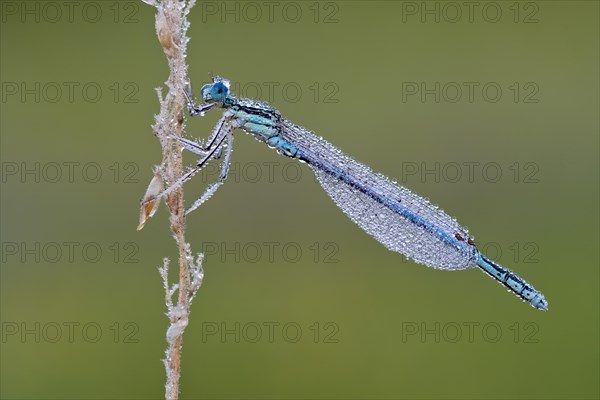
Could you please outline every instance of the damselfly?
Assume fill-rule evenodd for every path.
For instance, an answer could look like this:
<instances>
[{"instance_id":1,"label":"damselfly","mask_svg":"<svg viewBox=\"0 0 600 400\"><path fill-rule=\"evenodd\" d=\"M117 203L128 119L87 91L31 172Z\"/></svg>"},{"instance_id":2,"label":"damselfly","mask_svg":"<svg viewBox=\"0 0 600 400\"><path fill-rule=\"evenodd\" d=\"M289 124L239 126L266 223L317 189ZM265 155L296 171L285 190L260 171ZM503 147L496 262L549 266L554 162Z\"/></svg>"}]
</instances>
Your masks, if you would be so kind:
<instances>
[{"instance_id":1,"label":"damselfly","mask_svg":"<svg viewBox=\"0 0 600 400\"><path fill-rule=\"evenodd\" d=\"M229 81L215 76L212 83L204 85L200 92L203 102L198 105L194 104L190 94L186 93L190 116L197 116L215 108L221 108L225 110L205 145L179 136L170 136L182 144L185 149L201 156L199 162L153 200L167 195L202 169L209 160L220 158L225 151L218 181L211 184L186 212L191 212L211 197L227 177L233 142L233 131L239 128L287 157L307 163L314 172L322 187L345 214L366 232L388 248L426 266L446 270L458 270L477 267L498 281L523 300L538 309L546 311L548 304L543 295L519 276L481 254L466 230L442 210L428 201L349 157L321 137L283 118L277 110L264 103L253 100L238 98L231 94Z\"/></svg>"}]
</instances>

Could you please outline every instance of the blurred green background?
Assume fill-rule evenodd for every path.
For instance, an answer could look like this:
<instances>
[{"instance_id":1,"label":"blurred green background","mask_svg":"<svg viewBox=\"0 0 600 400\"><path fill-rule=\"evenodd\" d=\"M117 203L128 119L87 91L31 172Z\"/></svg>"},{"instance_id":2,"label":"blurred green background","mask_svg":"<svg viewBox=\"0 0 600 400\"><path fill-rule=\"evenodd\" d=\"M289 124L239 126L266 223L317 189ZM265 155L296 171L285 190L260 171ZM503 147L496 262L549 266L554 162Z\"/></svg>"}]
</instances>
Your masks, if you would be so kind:
<instances>
[{"instance_id":1,"label":"blurred green background","mask_svg":"<svg viewBox=\"0 0 600 400\"><path fill-rule=\"evenodd\" d=\"M187 236L195 252L206 250L205 278L184 337L181 388L183 398L508 398L599 398L598 200L599 9L596 1L480 2L471 9L461 3L364 1L244 3L199 1L190 16L189 71L197 90L214 73L231 79L237 93L270 101L286 117L321 134L349 154L433 200L470 229L482 249L542 290L551 304L548 314L530 308L477 270L443 272L417 265L378 244L346 218L316 183L308 167L291 162L238 131L230 179L210 201L189 216ZM164 397L165 304L158 266L177 255L164 206L141 232L136 232L139 202L160 158L160 147L150 128L159 106L155 91L167 78L167 65L154 30L154 8L140 2L42 2L2 1L1 37L1 242L1 397L8 399L143 399ZM216 175L215 166L185 185L188 205ZM207 138L219 112L188 122L188 135Z\"/></svg>"}]
</instances>

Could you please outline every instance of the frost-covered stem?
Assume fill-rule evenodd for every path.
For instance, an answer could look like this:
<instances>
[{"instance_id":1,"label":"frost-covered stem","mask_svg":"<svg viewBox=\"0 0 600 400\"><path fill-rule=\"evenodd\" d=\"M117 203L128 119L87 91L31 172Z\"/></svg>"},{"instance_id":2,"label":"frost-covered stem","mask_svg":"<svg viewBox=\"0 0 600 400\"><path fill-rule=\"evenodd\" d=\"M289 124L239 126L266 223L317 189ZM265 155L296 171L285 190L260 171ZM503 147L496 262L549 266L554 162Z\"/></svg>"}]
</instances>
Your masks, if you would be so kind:
<instances>
[{"instance_id":1,"label":"frost-covered stem","mask_svg":"<svg viewBox=\"0 0 600 400\"><path fill-rule=\"evenodd\" d=\"M189 284L187 294L183 302L179 301L177 305L173 304L172 299L175 292L179 289L179 298L184 291L181 288L180 284L174 284L170 287L168 277L169 261L166 257L163 261L163 267L159 269L162 277L165 291L165 299L168 310L167 314L171 323L167 331L166 336L169 346L166 352L166 356L164 363L167 375L167 382L165 388L165 397L167 400L178 399L179 391L180 362L181 356L181 340L183 333L189 322L190 305L202 283L203 277L202 262L204 257L200 253L195 261L190 250L189 244L186 244L185 251L185 257L191 272L191 280L188 279Z\"/></svg>"},{"instance_id":2,"label":"frost-covered stem","mask_svg":"<svg viewBox=\"0 0 600 400\"><path fill-rule=\"evenodd\" d=\"M166 181L167 185L177 180L183 173L183 165L180 145L168 137L171 133L183 137L185 101L184 92L187 85L186 47L189 40L186 33L189 23L186 17L196 0L142 0L157 8L156 21L156 31L169 65L170 74L166 83L169 92L163 98L161 88L157 89L160 103L160 112L156 117L153 129L161 144L163 158L157 173L161 181ZM163 268L160 269L166 292L166 303L171 324L167 331L168 348L164 362L167 376L165 394L166 400L178 399L182 340L184 330L188 323L191 302L202 282L202 255L194 261L189 245L185 239L185 211L183 199L183 187L181 186L167 196L166 201L170 214L170 226L179 251L179 284L169 287L168 276L168 259L164 260ZM175 306L172 302L172 297L178 289L178 300Z\"/></svg>"}]
</instances>

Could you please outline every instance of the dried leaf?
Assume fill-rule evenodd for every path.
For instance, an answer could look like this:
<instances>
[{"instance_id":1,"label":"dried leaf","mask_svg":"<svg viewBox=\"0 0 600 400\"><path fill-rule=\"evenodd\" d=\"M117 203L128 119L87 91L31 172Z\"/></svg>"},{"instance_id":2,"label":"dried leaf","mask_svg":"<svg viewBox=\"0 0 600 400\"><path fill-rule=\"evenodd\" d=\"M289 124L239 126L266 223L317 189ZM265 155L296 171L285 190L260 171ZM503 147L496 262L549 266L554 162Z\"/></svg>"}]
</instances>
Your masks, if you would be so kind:
<instances>
[{"instance_id":1,"label":"dried leaf","mask_svg":"<svg viewBox=\"0 0 600 400\"><path fill-rule=\"evenodd\" d=\"M154 176L151 181L143 198L141 202L140 213L140 221L137 230L141 230L144 226L147 220L153 216L158 208L161 199L156 197L163 191L163 182L162 177L158 169L157 169Z\"/></svg>"}]
</instances>

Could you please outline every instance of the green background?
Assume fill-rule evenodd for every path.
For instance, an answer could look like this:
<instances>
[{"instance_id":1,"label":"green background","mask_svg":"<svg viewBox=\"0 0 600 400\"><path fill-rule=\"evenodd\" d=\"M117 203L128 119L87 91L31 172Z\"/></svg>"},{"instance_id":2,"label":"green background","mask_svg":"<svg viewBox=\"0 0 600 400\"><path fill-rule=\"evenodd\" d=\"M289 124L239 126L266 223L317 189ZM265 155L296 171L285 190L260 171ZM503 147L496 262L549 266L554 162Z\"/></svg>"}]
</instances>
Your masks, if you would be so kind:
<instances>
[{"instance_id":1,"label":"green background","mask_svg":"<svg viewBox=\"0 0 600 400\"><path fill-rule=\"evenodd\" d=\"M389 251L356 227L323 192L305 165L296 165L238 131L232 161L238 170L210 201L188 217L187 237L195 251L207 250L204 283L193 305L190 324L185 333L181 382L182 398L599 398L598 200L599 10L597 1L494 2L503 14L495 24L482 16L482 1L469 21L466 7L455 23L452 4L429 2L425 5L442 13L438 23L433 16L402 12L422 2L276 2L272 23L262 2L260 18L243 3L226 3L239 14L213 15L210 7L225 8L222 2L199 3L190 15L189 72L197 90L212 72L236 81L245 96L258 96L252 85L290 120L316 131L347 153L433 200L470 229L481 248L545 292L551 310L545 314L524 304L479 271L444 272L417 265ZM95 2L103 13L95 24L82 17L82 1L71 19L40 9L40 21L3 10L1 32L1 157L3 170L1 217L1 396L8 399L57 398L161 398L164 394L165 304L158 268L164 257L177 258L164 206L141 232L136 232L139 202L160 158L160 147L150 128L159 106L154 88L162 85L169 72L155 35L153 8L140 2ZM188 123L188 135L206 138L219 115L218 111ZM216 173L214 169L185 185L188 205ZM407 95L404 89L423 82L430 89L440 82L440 99ZM91 81L103 89L97 103L85 99L80 89ZM483 96L481 88L491 82L501 86L502 94L496 103ZM472 102L465 91L456 103L451 88L477 82ZM412 167L433 169L438 162L441 177L403 174ZM456 180L452 167L479 162L470 180L465 166ZM21 83L32 89L40 82L39 103L32 94L21 97ZM63 87L62 97L53 103L52 81ZM20 7L42 7L44 2L11 2ZM77 242L72 260L68 257L67 242ZM40 245L39 261L25 250ZM77 83L71 102L65 82ZM21 175L23 168L36 169L41 173ZM96 263L93 249L99 247L103 253ZM55 244L64 250L59 257L52 252ZM72 181L66 163L75 163ZM298 8L303 12L297 23L292 21ZM93 182L97 166L103 175ZM271 98L265 85L275 85ZM56 162L62 173L55 180ZM270 341L268 323L275 327ZM263 335L255 340L257 325Z\"/></svg>"}]
</instances>

